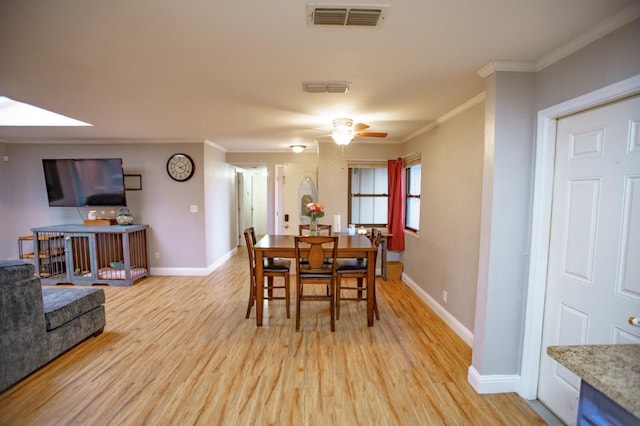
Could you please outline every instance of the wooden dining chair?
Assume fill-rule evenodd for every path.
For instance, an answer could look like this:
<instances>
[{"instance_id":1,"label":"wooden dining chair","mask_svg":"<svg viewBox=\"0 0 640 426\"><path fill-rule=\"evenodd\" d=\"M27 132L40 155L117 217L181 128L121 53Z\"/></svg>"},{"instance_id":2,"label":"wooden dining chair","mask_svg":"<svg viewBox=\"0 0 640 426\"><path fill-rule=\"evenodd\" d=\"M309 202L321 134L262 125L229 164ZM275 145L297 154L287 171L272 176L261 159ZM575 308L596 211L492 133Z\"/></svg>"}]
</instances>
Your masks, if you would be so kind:
<instances>
[{"instance_id":1,"label":"wooden dining chair","mask_svg":"<svg viewBox=\"0 0 640 426\"><path fill-rule=\"evenodd\" d=\"M296 298L296 331L300 330L301 306L301 301L322 301L329 302L331 331L335 331L335 281L336 263L338 248L338 236L295 236L295 258L297 271L296 280L297 287ZM305 293L306 285L322 285L328 289L324 292Z\"/></svg>"},{"instance_id":2,"label":"wooden dining chair","mask_svg":"<svg viewBox=\"0 0 640 426\"><path fill-rule=\"evenodd\" d=\"M336 318L339 319L340 315L340 304L341 300L357 301L367 301L367 291L373 291L373 307L376 319L380 320L377 304L377 300L375 290L375 284L370 290L367 286L367 275L368 267L366 259L338 259L336 269ZM377 255L377 251L381 241L382 233L373 227L370 234L370 239L372 243L376 248L376 254L374 258L373 270L375 271ZM346 279L355 279L355 285ZM346 292L345 296L342 292Z\"/></svg>"},{"instance_id":3,"label":"wooden dining chair","mask_svg":"<svg viewBox=\"0 0 640 426\"><path fill-rule=\"evenodd\" d=\"M317 223L318 235L332 235L332 225L318 224ZM299 236L309 236L310 228L310 224L299 224ZM303 258L301 261L303 264L307 264L306 259ZM331 263L331 259L327 259L327 263Z\"/></svg>"},{"instance_id":4,"label":"wooden dining chair","mask_svg":"<svg viewBox=\"0 0 640 426\"><path fill-rule=\"evenodd\" d=\"M318 223L317 226L318 231L319 235L332 235L332 225L322 224ZM299 227L299 235L301 236L305 236L309 235L310 224L300 224Z\"/></svg>"},{"instance_id":5,"label":"wooden dining chair","mask_svg":"<svg viewBox=\"0 0 640 426\"><path fill-rule=\"evenodd\" d=\"M252 307L256 300L256 292L267 290L267 294L264 298L267 300L285 300L286 306L286 316L290 319L290 276L291 260L269 258L265 259L263 266L264 276L267 280L266 286L262 283L257 283L255 267L256 268L254 247L255 235L253 228L247 228L244 232L245 241L248 255L250 272L250 292L248 305L246 314L246 318L249 318ZM283 285L277 285L274 284L275 278L283 278ZM284 289L284 296L274 294L275 289Z\"/></svg>"}]
</instances>

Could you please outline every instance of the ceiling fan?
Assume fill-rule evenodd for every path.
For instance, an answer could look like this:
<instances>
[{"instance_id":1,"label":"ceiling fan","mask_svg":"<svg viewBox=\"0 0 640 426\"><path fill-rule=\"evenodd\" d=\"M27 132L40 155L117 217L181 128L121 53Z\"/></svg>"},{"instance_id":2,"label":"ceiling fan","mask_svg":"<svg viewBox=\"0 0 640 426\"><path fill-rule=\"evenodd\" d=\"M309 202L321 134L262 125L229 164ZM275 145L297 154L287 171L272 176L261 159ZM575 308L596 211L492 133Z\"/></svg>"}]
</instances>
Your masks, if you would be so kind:
<instances>
[{"instance_id":1,"label":"ceiling fan","mask_svg":"<svg viewBox=\"0 0 640 426\"><path fill-rule=\"evenodd\" d=\"M349 118L338 118L333 120L333 128L331 135L335 142L339 145L348 145L356 136L385 138L389 134L381 132L365 132L363 131L371 126L363 123L353 123L353 120Z\"/></svg>"}]
</instances>

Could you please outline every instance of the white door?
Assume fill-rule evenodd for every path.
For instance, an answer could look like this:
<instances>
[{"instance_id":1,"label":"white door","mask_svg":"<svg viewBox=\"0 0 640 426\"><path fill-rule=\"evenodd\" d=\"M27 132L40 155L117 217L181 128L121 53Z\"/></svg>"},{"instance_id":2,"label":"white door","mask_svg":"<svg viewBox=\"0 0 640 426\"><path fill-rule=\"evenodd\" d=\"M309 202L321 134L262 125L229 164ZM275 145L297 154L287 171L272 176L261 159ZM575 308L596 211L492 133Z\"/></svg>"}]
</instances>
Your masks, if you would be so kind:
<instances>
[{"instance_id":1,"label":"white door","mask_svg":"<svg viewBox=\"0 0 640 426\"><path fill-rule=\"evenodd\" d=\"M640 200L640 96L557 120L556 158L546 294L538 398L567 424L576 424L580 379L546 355L546 347L557 345L640 343L640 333L626 322L628 318L640 314Z\"/></svg>"},{"instance_id":2,"label":"white door","mask_svg":"<svg viewBox=\"0 0 640 426\"><path fill-rule=\"evenodd\" d=\"M239 241L239 245L244 245L244 230L249 227L254 227L256 234L260 236L267 233L267 181L266 177L262 171L245 171L236 173L237 190Z\"/></svg>"}]
</instances>

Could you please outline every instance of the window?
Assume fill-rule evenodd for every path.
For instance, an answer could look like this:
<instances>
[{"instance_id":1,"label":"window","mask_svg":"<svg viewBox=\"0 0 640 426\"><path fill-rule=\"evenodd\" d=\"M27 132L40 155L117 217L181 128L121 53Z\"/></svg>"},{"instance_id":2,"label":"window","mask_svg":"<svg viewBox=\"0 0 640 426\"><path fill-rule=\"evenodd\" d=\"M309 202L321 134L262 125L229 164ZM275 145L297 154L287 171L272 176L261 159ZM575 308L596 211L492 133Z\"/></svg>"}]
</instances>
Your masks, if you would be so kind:
<instances>
[{"instance_id":1,"label":"window","mask_svg":"<svg viewBox=\"0 0 640 426\"><path fill-rule=\"evenodd\" d=\"M349 164L349 212L348 223L360 226L387 226L388 198L388 180L386 163Z\"/></svg>"},{"instance_id":2,"label":"window","mask_svg":"<svg viewBox=\"0 0 640 426\"><path fill-rule=\"evenodd\" d=\"M421 176L421 165L418 159L418 163L405 163L405 186L406 190L405 199L406 204L405 209L406 214L405 221L405 228L418 232L419 231L420 209Z\"/></svg>"}]
</instances>

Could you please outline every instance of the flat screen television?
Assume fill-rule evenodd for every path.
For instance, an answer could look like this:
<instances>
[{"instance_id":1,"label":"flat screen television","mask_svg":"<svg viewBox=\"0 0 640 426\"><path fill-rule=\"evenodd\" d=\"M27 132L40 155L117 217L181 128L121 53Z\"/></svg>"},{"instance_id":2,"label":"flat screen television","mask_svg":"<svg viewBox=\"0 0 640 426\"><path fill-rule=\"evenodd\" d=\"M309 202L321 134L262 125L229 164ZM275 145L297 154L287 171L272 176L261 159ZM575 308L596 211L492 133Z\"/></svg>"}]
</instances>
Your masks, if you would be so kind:
<instances>
[{"instance_id":1,"label":"flat screen television","mask_svg":"<svg viewBox=\"0 0 640 426\"><path fill-rule=\"evenodd\" d=\"M126 206L126 201L122 163L122 158L102 158L100 159L42 159L49 205L53 207L115 206Z\"/></svg>"}]
</instances>

